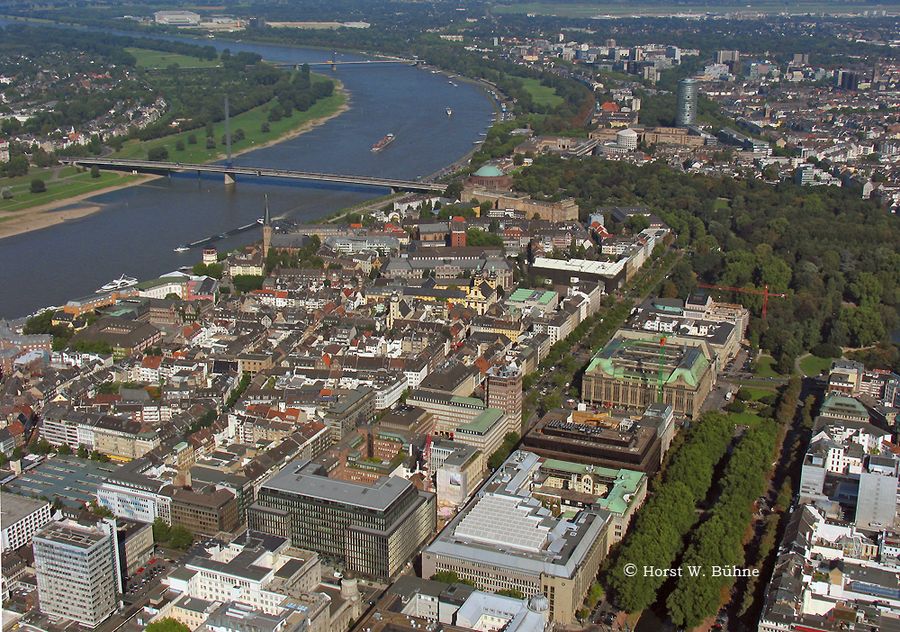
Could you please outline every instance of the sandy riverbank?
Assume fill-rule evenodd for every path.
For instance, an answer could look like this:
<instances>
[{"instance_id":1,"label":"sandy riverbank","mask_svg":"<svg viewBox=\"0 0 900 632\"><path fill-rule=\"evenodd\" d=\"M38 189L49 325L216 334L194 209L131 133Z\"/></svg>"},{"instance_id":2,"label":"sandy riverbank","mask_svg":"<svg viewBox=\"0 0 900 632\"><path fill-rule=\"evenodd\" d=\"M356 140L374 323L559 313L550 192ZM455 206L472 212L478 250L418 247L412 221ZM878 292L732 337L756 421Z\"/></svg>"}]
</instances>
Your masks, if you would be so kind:
<instances>
[{"instance_id":1,"label":"sandy riverbank","mask_svg":"<svg viewBox=\"0 0 900 632\"><path fill-rule=\"evenodd\" d=\"M98 195L108 193L147 182L161 176L147 176L119 185L115 185L101 189L17 211L7 220L0 222L0 239L52 226L67 221L80 218L102 210L102 205L96 203L78 204ZM72 209L57 210L71 205Z\"/></svg>"},{"instance_id":2,"label":"sandy riverbank","mask_svg":"<svg viewBox=\"0 0 900 632\"><path fill-rule=\"evenodd\" d=\"M17 211L10 215L10 219L0 222L0 239L52 226L67 221L84 217L102 210L103 205L95 203L77 204L99 195L142 184L162 176L150 175L132 180L125 184L116 185ZM237 156L257 150L269 147L301 135L339 116L350 109L350 96L339 81L335 81L335 90L343 94L344 102L332 114L312 120L272 140L234 152L232 156ZM224 154L210 161L215 162L225 157ZM72 209L58 210L75 204Z\"/></svg>"}]
</instances>

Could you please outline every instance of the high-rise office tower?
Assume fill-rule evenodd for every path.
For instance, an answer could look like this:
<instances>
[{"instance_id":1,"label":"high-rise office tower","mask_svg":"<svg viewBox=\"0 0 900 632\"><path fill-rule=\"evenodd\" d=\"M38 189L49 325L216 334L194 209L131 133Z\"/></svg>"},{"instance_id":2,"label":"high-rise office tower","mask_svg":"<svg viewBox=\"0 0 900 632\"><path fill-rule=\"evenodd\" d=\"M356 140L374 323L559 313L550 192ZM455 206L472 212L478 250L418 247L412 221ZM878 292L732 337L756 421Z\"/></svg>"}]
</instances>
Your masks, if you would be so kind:
<instances>
[{"instance_id":1,"label":"high-rise office tower","mask_svg":"<svg viewBox=\"0 0 900 632\"><path fill-rule=\"evenodd\" d=\"M43 613L69 619L90 627L96 627L111 615L117 608L117 594L121 593L115 538L115 522L104 520L94 524L80 522L73 520L51 522L33 537L33 547L40 608Z\"/></svg>"},{"instance_id":2,"label":"high-rise office tower","mask_svg":"<svg viewBox=\"0 0 900 632\"><path fill-rule=\"evenodd\" d=\"M690 78L686 78L679 81L677 92L676 123L677 127L683 127L695 124L698 98L698 85L695 79Z\"/></svg>"},{"instance_id":3,"label":"high-rise office tower","mask_svg":"<svg viewBox=\"0 0 900 632\"><path fill-rule=\"evenodd\" d=\"M514 363L509 365L491 367L487 375L487 407L502 409L507 419L507 432L513 432L522 435L522 403L523 399L522 384L522 370Z\"/></svg>"}]
</instances>

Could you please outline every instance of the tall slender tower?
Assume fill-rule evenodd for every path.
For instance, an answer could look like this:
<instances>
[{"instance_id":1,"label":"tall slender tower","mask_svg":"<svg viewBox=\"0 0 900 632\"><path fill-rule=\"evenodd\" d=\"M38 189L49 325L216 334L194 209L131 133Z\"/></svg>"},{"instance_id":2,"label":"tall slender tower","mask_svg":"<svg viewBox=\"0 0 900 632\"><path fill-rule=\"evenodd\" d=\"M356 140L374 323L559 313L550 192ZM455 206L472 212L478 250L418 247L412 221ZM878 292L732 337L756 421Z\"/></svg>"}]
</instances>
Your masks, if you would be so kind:
<instances>
[{"instance_id":1,"label":"tall slender tower","mask_svg":"<svg viewBox=\"0 0 900 632\"><path fill-rule=\"evenodd\" d=\"M685 78L678 82L676 113L676 126L683 127L694 125L696 120L698 93L698 85L695 79L689 78Z\"/></svg>"},{"instance_id":2,"label":"tall slender tower","mask_svg":"<svg viewBox=\"0 0 900 632\"><path fill-rule=\"evenodd\" d=\"M262 233L262 252L264 263L267 258L268 253L270 248L273 229L271 223L268 199L267 193L265 199L265 212Z\"/></svg>"}]
</instances>

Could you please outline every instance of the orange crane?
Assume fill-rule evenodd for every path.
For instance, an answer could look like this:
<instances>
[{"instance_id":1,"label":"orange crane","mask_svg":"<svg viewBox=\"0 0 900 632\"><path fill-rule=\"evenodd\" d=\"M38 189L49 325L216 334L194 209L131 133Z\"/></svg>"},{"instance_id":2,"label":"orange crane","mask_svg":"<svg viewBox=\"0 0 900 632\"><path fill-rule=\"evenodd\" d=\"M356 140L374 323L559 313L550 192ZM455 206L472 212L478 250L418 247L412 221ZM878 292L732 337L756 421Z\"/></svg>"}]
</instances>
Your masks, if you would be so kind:
<instances>
[{"instance_id":1,"label":"orange crane","mask_svg":"<svg viewBox=\"0 0 900 632\"><path fill-rule=\"evenodd\" d=\"M768 284L764 285L762 289L756 288L747 288L715 285L702 283L698 283L698 287L723 291L761 295L763 296L762 312L761 313L763 320L766 320L767 314L768 297L785 298L787 294L769 292L769 288Z\"/></svg>"}]
</instances>

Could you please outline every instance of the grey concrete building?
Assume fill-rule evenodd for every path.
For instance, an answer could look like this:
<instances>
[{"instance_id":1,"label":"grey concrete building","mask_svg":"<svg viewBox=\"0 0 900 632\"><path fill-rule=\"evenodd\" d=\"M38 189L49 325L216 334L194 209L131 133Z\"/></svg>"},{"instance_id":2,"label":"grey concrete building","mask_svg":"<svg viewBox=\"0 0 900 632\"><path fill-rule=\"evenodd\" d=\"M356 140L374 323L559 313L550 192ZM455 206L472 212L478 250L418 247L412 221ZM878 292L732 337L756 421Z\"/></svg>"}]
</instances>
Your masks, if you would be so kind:
<instances>
[{"instance_id":1,"label":"grey concrete building","mask_svg":"<svg viewBox=\"0 0 900 632\"><path fill-rule=\"evenodd\" d=\"M94 524L65 520L51 522L34 536L33 547L40 608L43 613L72 620L91 628L98 626L116 610L118 604L117 595L121 593L120 572L115 540L115 522L103 520Z\"/></svg>"}]
</instances>

